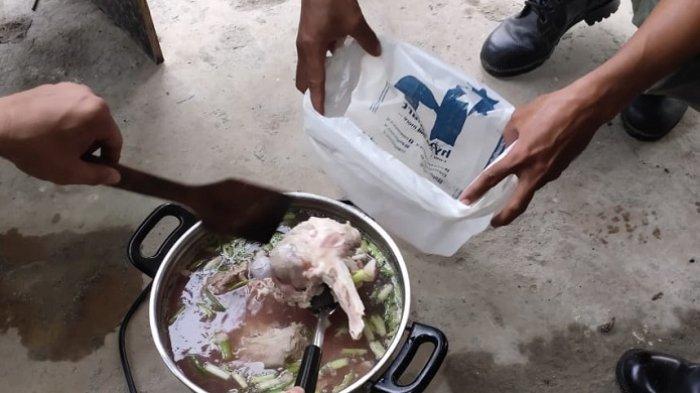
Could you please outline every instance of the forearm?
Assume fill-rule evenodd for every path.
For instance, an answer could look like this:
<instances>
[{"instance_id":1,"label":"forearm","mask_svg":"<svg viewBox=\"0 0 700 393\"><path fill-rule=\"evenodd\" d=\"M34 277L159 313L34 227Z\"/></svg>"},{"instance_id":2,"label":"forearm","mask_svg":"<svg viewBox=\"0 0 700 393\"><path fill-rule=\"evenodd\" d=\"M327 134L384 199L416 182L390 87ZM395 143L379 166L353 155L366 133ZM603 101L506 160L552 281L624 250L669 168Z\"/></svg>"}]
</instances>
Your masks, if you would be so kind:
<instances>
[{"instance_id":1,"label":"forearm","mask_svg":"<svg viewBox=\"0 0 700 393\"><path fill-rule=\"evenodd\" d=\"M4 157L7 158L7 152L8 146L10 142L11 124L12 112L13 110L11 104L11 96L7 96L5 97L0 97L0 157Z\"/></svg>"},{"instance_id":2,"label":"forearm","mask_svg":"<svg viewBox=\"0 0 700 393\"><path fill-rule=\"evenodd\" d=\"M26 97L22 97L24 92L18 92L4 97L0 97L0 158L4 158L13 161L16 159L16 146L25 136L26 127L34 122L40 120L33 116L27 114L32 112L28 107Z\"/></svg>"},{"instance_id":3,"label":"forearm","mask_svg":"<svg viewBox=\"0 0 700 393\"><path fill-rule=\"evenodd\" d=\"M575 90L583 92L595 103L602 121L612 118L624 108L630 101L660 80L674 71L686 61L700 54L700 0L661 0L645 22L615 56L590 73L573 83L570 87Z\"/></svg>"},{"instance_id":4,"label":"forearm","mask_svg":"<svg viewBox=\"0 0 700 393\"><path fill-rule=\"evenodd\" d=\"M635 97L678 68L683 62L700 53L700 0L662 0L644 24L614 57L590 73L564 88L552 93L541 96L532 101L517 108L505 128L504 137L518 140L509 153L485 170L461 195L459 199L471 203L476 201L510 174L518 177L517 187L503 209L492 220L492 226L507 225L525 210L538 189L548 182L559 177L577 155L584 150L599 127L625 108Z\"/></svg>"}]
</instances>

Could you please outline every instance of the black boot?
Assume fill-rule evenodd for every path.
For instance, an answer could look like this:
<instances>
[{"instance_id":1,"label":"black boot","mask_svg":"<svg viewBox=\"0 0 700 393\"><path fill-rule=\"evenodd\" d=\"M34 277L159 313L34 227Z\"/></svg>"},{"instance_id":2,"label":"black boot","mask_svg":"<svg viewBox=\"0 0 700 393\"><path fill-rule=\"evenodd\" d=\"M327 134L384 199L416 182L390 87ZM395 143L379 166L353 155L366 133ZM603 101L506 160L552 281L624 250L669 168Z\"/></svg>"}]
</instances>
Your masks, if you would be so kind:
<instances>
[{"instance_id":1,"label":"black boot","mask_svg":"<svg viewBox=\"0 0 700 393\"><path fill-rule=\"evenodd\" d=\"M564 33L575 24L584 19L590 26L609 16L618 9L621 0L525 0L526 5L519 15L505 20L489 36L482 47L481 56L482 65L486 71L495 76L512 76L524 73L536 68L548 59Z\"/></svg>"},{"instance_id":2,"label":"black boot","mask_svg":"<svg viewBox=\"0 0 700 393\"><path fill-rule=\"evenodd\" d=\"M643 141L655 141L660 139L671 131L679 122L688 108L688 106L685 102L665 96L651 95L644 94L639 96L625 109L621 113L622 122L628 134L637 139Z\"/></svg>"},{"instance_id":3,"label":"black boot","mask_svg":"<svg viewBox=\"0 0 700 393\"><path fill-rule=\"evenodd\" d=\"M616 376L618 383L623 393L700 393L700 365L691 363L683 359L669 355L637 349L626 352L617 363Z\"/></svg>"}]
</instances>

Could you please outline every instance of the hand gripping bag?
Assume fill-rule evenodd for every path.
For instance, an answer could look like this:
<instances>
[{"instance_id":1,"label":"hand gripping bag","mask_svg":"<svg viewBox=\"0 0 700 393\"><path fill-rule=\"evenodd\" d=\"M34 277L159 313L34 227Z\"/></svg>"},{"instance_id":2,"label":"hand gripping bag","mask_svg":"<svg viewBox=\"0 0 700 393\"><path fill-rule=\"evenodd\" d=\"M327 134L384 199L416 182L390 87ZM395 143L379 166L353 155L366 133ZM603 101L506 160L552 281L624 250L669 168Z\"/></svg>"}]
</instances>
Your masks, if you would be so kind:
<instances>
[{"instance_id":1,"label":"hand gripping bag","mask_svg":"<svg viewBox=\"0 0 700 393\"><path fill-rule=\"evenodd\" d=\"M436 58L409 44L382 39L382 55L376 58L366 54L355 41L349 41L327 61L325 117L313 109L308 91L303 101L305 131L320 158L325 172L346 194L351 201L390 231L424 252L446 256L452 255L471 237L487 228L494 213L500 210L514 189L518 178L510 175L475 203L467 206L456 199L464 188L488 166L507 153L502 135L503 130L513 111L513 107L497 93Z\"/></svg>"}]
</instances>

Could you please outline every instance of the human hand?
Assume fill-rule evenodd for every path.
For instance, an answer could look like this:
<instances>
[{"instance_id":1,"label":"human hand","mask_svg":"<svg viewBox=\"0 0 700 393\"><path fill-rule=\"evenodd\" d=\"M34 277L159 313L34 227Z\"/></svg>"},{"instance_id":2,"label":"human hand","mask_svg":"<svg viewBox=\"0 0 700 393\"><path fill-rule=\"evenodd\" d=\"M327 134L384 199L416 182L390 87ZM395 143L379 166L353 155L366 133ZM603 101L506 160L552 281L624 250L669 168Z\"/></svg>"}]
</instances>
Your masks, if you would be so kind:
<instances>
[{"instance_id":1,"label":"human hand","mask_svg":"<svg viewBox=\"0 0 700 393\"><path fill-rule=\"evenodd\" d=\"M284 392L285 393L304 393L304 389L300 387L296 386L294 387L293 387Z\"/></svg>"},{"instance_id":2,"label":"human hand","mask_svg":"<svg viewBox=\"0 0 700 393\"><path fill-rule=\"evenodd\" d=\"M615 113L607 113L605 106L600 104L577 85L572 85L561 90L541 96L530 102L517 108L505 128L504 135L507 145L517 141L510 153L485 171L460 195L459 199L465 203L470 203L476 201L508 175L515 174L518 178L518 184L514 194L501 211L493 217L491 224L496 227L508 224L525 211L535 192L549 182L558 178L562 172L587 146L599 126L612 117Z\"/></svg>"},{"instance_id":3,"label":"human hand","mask_svg":"<svg viewBox=\"0 0 700 393\"><path fill-rule=\"evenodd\" d=\"M333 51L341 40L348 36L353 37L370 55L377 56L381 53L380 44L376 35L367 23L358 4L357 0L302 0L300 23L298 31L297 42L298 61L296 75L296 86L302 93L309 89L313 106L319 113L324 114L325 88L325 63L327 50Z\"/></svg>"},{"instance_id":4,"label":"human hand","mask_svg":"<svg viewBox=\"0 0 700 393\"><path fill-rule=\"evenodd\" d=\"M118 163L122 145L122 136L104 100L97 96L86 86L70 83L60 83L53 85L45 85L5 97L0 98L0 155L13 162L19 169L32 176L59 184L117 184L120 180L119 172L105 165L89 163L82 160L83 155L99 147L102 159L109 163Z\"/></svg>"}]
</instances>

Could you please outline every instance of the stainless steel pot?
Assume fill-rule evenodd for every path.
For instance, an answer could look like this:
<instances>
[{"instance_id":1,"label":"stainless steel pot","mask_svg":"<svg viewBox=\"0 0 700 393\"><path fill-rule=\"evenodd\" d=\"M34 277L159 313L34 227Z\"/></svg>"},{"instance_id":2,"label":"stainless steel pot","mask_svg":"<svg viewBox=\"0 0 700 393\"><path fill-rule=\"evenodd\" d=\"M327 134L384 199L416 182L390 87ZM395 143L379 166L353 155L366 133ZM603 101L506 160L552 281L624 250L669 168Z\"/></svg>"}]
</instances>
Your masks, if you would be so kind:
<instances>
[{"instance_id":1,"label":"stainless steel pot","mask_svg":"<svg viewBox=\"0 0 700 393\"><path fill-rule=\"evenodd\" d=\"M300 208L316 216L322 216L349 222L372 240L384 253L399 273L399 283L403 298L403 311L398 332L385 354L370 371L341 392L346 393L362 389L374 392L393 393L411 393L424 391L442 364L448 349L448 343L444 334L436 328L422 324L408 322L411 294L408 272L400 251L389 235L373 220L357 209L345 203L315 195L303 193L289 193L294 198L293 207ZM170 349L167 320L165 314L166 297L169 287L178 276L181 269L192 261L186 257L196 250L198 243L206 234L202 226L191 213L178 205L168 204L159 207L144 221L131 238L128 250L129 260L144 273L154 278L150 298L149 312L150 326L154 342L164 362L172 373L194 392L207 393L190 380L174 363ZM176 217L180 224L165 240L156 253L150 257L143 256L141 252L142 243L153 228L165 217ZM413 360L419 347L427 342L435 345L432 353L413 382L401 386L398 381Z\"/></svg>"}]
</instances>

